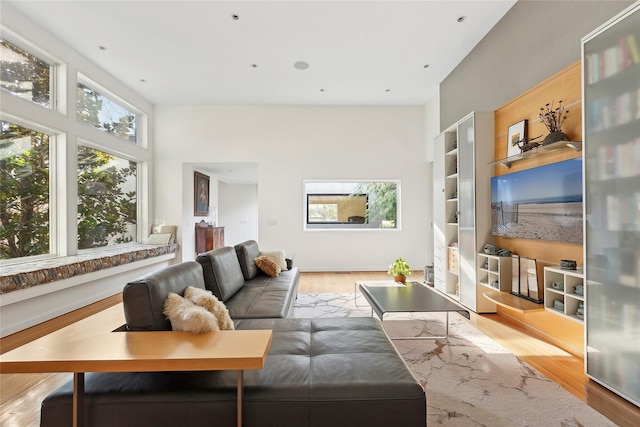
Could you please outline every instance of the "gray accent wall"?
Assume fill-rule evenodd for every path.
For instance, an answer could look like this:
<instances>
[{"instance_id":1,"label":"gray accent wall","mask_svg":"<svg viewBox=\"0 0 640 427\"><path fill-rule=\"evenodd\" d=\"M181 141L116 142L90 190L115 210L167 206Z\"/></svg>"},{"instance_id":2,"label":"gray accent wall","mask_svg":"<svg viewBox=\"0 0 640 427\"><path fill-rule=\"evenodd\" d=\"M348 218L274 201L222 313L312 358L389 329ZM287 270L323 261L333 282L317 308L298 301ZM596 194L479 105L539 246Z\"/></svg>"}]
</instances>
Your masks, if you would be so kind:
<instances>
[{"instance_id":1,"label":"gray accent wall","mask_svg":"<svg viewBox=\"0 0 640 427\"><path fill-rule=\"evenodd\" d=\"M555 1L519 0L502 19L440 84L440 127L442 131L472 111L493 111L519 95L577 61L581 59L581 39L633 3L633 1Z\"/></svg>"}]
</instances>

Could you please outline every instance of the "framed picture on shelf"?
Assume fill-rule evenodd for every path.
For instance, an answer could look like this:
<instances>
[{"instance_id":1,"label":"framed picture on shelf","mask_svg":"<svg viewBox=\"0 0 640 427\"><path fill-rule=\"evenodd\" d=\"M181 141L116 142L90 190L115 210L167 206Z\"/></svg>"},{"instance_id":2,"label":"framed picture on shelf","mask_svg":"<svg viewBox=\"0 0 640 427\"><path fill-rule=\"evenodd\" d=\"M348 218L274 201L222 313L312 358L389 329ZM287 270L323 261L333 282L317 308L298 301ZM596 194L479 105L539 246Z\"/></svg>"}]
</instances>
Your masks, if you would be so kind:
<instances>
[{"instance_id":1,"label":"framed picture on shelf","mask_svg":"<svg viewBox=\"0 0 640 427\"><path fill-rule=\"evenodd\" d=\"M509 157L520 154L521 150L517 143L526 139L527 135L527 121L526 119L512 125L508 127L507 150L507 157Z\"/></svg>"},{"instance_id":2,"label":"framed picture on shelf","mask_svg":"<svg viewBox=\"0 0 640 427\"><path fill-rule=\"evenodd\" d=\"M208 216L209 199L210 177L198 172L194 172L194 216Z\"/></svg>"}]
</instances>

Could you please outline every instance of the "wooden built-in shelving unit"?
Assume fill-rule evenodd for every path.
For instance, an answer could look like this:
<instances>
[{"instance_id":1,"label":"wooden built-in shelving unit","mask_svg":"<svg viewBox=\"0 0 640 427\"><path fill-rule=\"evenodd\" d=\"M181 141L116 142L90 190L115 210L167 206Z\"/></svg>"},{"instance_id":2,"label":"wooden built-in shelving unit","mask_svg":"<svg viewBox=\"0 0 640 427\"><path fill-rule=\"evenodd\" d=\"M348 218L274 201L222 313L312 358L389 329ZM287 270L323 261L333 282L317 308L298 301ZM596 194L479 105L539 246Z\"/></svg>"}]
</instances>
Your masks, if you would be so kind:
<instances>
[{"instance_id":1,"label":"wooden built-in shelving unit","mask_svg":"<svg viewBox=\"0 0 640 427\"><path fill-rule=\"evenodd\" d=\"M582 156L582 89L581 62L578 61L494 111L495 129L494 166L494 177ZM571 319L559 316L545 309L545 305L535 303L511 294L507 291L492 290L485 287L484 297L497 305L497 312L523 324L527 328L546 336L565 350L582 357L584 353L584 325ZM560 99L569 112L562 128L563 132L569 137L570 141L563 141L551 146L542 147L535 152L522 154L511 158L507 158L507 139L509 126L526 119L528 123L528 137L545 136L548 132L539 118L540 108L551 102L557 105ZM557 264L562 259L576 260L579 266L583 264L583 245L537 240L507 238L495 236L495 246L509 249L512 253Z\"/></svg>"}]
</instances>

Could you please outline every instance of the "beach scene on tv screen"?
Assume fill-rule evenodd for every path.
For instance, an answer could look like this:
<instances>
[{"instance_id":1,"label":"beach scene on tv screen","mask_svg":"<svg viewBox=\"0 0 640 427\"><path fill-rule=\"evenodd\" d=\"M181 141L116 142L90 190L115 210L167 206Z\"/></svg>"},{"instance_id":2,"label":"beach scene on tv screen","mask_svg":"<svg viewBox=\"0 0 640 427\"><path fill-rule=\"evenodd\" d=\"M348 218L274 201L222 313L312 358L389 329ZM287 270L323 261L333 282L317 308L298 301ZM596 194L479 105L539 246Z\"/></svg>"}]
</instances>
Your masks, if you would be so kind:
<instances>
[{"instance_id":1,"label":"beach scene on tv screen","mask_svg":"<svg viewBox=\"0 0 640 427\"><path fill-rule=\"evenodd\" d=\"M578 244L583 244L582 159L578 158L493 177L491 181L492 210L491 214L492 224L492 235L501 237L556 241Z\"/></svg>"}]
</instances>

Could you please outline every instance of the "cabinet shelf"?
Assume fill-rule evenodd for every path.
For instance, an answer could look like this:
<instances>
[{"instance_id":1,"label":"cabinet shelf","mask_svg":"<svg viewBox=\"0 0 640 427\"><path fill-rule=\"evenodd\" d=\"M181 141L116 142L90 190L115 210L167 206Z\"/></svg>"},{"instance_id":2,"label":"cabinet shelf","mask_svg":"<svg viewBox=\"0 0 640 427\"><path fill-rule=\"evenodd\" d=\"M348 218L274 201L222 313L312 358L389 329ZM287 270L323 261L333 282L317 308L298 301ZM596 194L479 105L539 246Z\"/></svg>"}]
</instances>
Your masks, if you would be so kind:
<instances>
[{"instance_id":1,"label":"cabinet shelf","mask_svg":"<svg viewBox=\"0 0 640 427\"><path fill-rule=\"evenodd\" d=\"M548 154L549 153L563 149L572 149L577 152L582 150L582 141L559 141L551 144L538 147L526 152L521 153L516 155L490 162L491 165L501 165L510 170L512 164L519 161L533 158Z\"/></svg>"},{"instance_id":2,"label":"cabinet shelf","mask_svg":"<svg viewBox=\"0 0 640 427\"><path fill-rule=\"evenodd\" d=\"M511 294L507 292L496 291L489 291L484 293L483 296L487 299L502 307L522 313L539 311L543 311L544 307L540 304L537 304L520 297Z\"/></svg>"},{"instance_id":3,"label":"cabinet shelf","mask_svg":"<svg viewBox=\"0 0 640 427\"><path fill-rule=\"evenodd\" d=\"M553 267L544 267L544 302L545 308L551 312L581 323L583 323L586 311L584 294L585 290L584 285L584 281L582 272L575 270L565 270ZM576 293L576 287L582 287L583 291L583 295Z\"/></svg>"},{"instance_id":4,"label":"cabinet shelf","mask_svg":"<svg viewBox=\"0 0 640 427\"><path fill-rule=\"evenodd\" d=\"M492 112L473 112L448 128L435 138L433 146L434 152L433 172L434 200L433 222L434 232L433 240L434 250L434 289L459 302L464 306L476 312L496 312L495 304L483 298L481 291L488 289L477 285L476 255L485 241L485 236L490 235L490 197L475 197L476 183L485 183L489 181L493 171L488 165L493 156L493 150L477 149L494 143L494 118ZM460 268L464 265L470 268Z\"/></svg>"},{"instance_id":5,"label":"cabinet shelf","mask_svg":"<svg viewBox=\"0 0 640 427\"><path fill-rule=\"evenodd\" d=\"M479 284L488 288L501 291L510 291L511 287L512 269L511 265L512 261L511 257L501 257L494 255L490 255L483 253L477 253L477 260L478 264L477 266L478 272L477 276Z\"/></svg>"}]
</instances>

